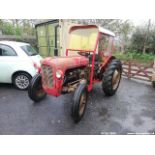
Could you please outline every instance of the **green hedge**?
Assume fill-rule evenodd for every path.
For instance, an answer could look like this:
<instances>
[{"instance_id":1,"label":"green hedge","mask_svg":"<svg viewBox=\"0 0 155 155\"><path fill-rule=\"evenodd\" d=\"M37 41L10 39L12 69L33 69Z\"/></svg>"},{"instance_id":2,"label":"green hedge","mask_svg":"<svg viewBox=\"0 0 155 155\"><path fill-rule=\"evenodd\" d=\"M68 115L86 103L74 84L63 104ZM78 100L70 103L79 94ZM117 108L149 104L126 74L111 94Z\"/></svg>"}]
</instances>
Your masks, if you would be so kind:
<instances>
[{"instance_id":1,"label":"green hedge","mask_svg":"<svg viewBox=\"0 0 155 155\"><path fill-rule=\"evenodd\" d=\"M155 55L151 54L142 54L138 52L132 51L131 52L123 53L119 52L115 52L113 55L117 58L121 60L126 60L124 61L132 60L143 63L147 62L145 63L153 61L155 59Z\"/></svg>"}]
</instances>

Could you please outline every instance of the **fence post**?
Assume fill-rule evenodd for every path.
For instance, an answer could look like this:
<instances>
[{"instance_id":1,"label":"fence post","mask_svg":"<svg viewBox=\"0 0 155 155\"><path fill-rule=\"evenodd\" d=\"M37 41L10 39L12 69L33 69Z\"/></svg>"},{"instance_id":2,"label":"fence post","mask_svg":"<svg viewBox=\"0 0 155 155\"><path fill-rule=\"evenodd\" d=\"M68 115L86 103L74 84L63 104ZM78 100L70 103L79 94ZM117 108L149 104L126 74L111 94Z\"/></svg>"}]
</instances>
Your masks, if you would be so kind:
<instances>
[{"instance_id":1,"label":"fence post","mask_svg":"<svg viewBox=\"0 0 155 155\"><path fill-rule=\"evenodd\" d=\"M128 70L128 79L132 78L131 77L131 61L129 59Z\"/></svg>"}]
</instances>

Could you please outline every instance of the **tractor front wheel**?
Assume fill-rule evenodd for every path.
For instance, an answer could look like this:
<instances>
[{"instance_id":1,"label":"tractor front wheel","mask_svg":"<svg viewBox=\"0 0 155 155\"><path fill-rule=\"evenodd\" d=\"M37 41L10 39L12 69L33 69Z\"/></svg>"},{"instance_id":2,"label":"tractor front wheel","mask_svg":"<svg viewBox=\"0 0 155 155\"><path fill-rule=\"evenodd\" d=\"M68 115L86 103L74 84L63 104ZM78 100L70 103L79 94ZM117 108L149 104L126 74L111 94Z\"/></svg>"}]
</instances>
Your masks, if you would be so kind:
<instances>
[{"instance_id":1,"label":"tractor front wheel","mask_svg":"<svg viewBox=\"0 0 155 155\"><path fill-rule=\"evenodd\" d=\"M154 89L155 87L155 81L152 81L152 85Z\"/></svg>"},{"instance_id":2,"label":"tractor front wheel","mask_svg":"<svg viewBox=\"0 0 155 155\"><path fill-rule=\"evenodd\" d=\"M120 61L116 59L113 59L108 65L106 70L105 71L103 75L102 83L102 87L103 91L105 94L105 95L109 96L113 96L116 92L119 86L121 78L122 70L122 65Z\"/></svg>"},{"instance_id":3,"label":"tractor front wheel","mask_svg":"<svg viewBox=\"0 0 155 155\"><path fill-rule=\"evenodd\" d=\"M41 76L42 75L38 74L34 76L31 81L28 88L28 95L34 102L38 102L42 100L46 97L46 94L42 87Z\"/></svg>"},{"instance_id":4,"label":"tractor front wheel","mask_svg":"<svg viewBox=\"0 0 155 155\"><path fill-rule=\"evenodd\" d=\"M87 94L88 96L87 91L87 86L86 82L84 83L80 83L74 94L72 109L72 117L75 123L78 123L84 115L86 107L87 101Z\"/></svg>"}]
</instances>

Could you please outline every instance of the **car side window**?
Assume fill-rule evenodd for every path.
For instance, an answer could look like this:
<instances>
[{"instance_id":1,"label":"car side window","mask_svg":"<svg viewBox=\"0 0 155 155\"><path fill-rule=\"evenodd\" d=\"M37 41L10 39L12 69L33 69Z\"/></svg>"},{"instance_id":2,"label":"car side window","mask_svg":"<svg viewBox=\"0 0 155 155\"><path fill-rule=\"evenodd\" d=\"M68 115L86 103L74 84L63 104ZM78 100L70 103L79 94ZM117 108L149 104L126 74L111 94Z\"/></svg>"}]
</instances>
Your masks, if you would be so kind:
<instances>
[{"instance_id":1,"label":"car side window","mask_svg":"<svg viewBox=\"0 0 155 155\"><path fill-rule=\"evenodd\" d=\"M17 56L16 52L10 47L6 45L0 45L0 56Z\"/></svg>"}]
</instances>

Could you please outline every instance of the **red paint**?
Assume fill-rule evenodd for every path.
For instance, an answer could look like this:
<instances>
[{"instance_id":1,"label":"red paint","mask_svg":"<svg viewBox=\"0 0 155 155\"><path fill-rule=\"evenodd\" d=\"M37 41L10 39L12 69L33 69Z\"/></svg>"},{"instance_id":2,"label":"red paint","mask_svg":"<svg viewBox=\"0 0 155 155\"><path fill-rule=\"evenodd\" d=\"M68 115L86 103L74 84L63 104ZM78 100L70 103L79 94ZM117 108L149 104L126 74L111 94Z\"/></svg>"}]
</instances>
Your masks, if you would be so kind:
<instances>
[{"instance_id":1,"label":"red paint","mask_svg":"<svg viewBox=\"0 0 155 155\"><path fill-rule=\"evenodd\" d=\"M51 88L48 87L43 84L43 87L46 93L50 94L54 96L58 96L61 95L62 86L64 79L64 75L67 69L70 69L79 67L83 66L87 66L89 62L89 59L83 56L67 56L69 57L64 57L50 58L46 58L40 63L45 66L49 66L50 69L51 67L53 74L53 87ZM56 72L57 70L61 70L62 72L62 78L60 79L59 80L56 76ZM44 74L42 74L42 80L45 80Z\"/></svg>"},{"instance_id":2,"label":"red paint","mask_svg":"<svg viewBox=\"0 0 155 155\"><path fill-rule=\"evenodd\" d=\"M93 52L92 66L91 71L90 78L90 82L88 86L88 91L89 93L92 89L93 82L94 70L95 59L97 47L99 42L100 34L99 32L98 35L98 36L96 40L95 48Z\"/></svg>"},{"instance_id":3,"label":"red paint","mask_svg":"<svg viewBox=\"0 0 155 155\"><path fill-rule=\"evenodd\" d=\"M69 33L70 33L75 30L79 29L83 29L94 28L99 28L95 25L80 25L82 26L76 25L78 26L74 26L70 28Z\"/></svg>"},{"instance_id":4,"label":"red paint","mask_svg":"<svg viewBox=\"0 0 155 155\"><path fill-rule=\"evenodd\" d=\"M89 52L93 53L91 66L92 65L89 79L90 83L88 85L88 91L89 93L92 89L92 85L96 83L101 82L100 80L94 79L94 72L95 58L97 49L99 42L100 36L103 34L99 32L98 33L95 45L94 50L89 50L91 51L86 50L70 49L66 49L66 57L62 57L48 58L44 59L41 63L43 64L41 65L47 65L52 69L53 73L53 87L51 88L48 87L43 85L43 87L46 93L47 93L54 96L60 96L61 94L62 86L63 84L65 71L68 69L74 68L82 66L86 66L86 68L89 64L89 59L83 56L68 56L69 52L77 51L80 52ZM109 62L112 58L112 51L108 57L104 56L104 54L100 55L104 60L105 61L101 64L101 68L104 70ZM97 28L97 26L91 25L87 26L75 26L70 29L69 33L77 29L83 28L81 29L92 28ZM63 74L62 78L60 79L57 78L56 75L55 76L57 70L61 70ZM44 75L41 76L43 77L42 79L44 80Z\"/></svg>"}]
</instances>

